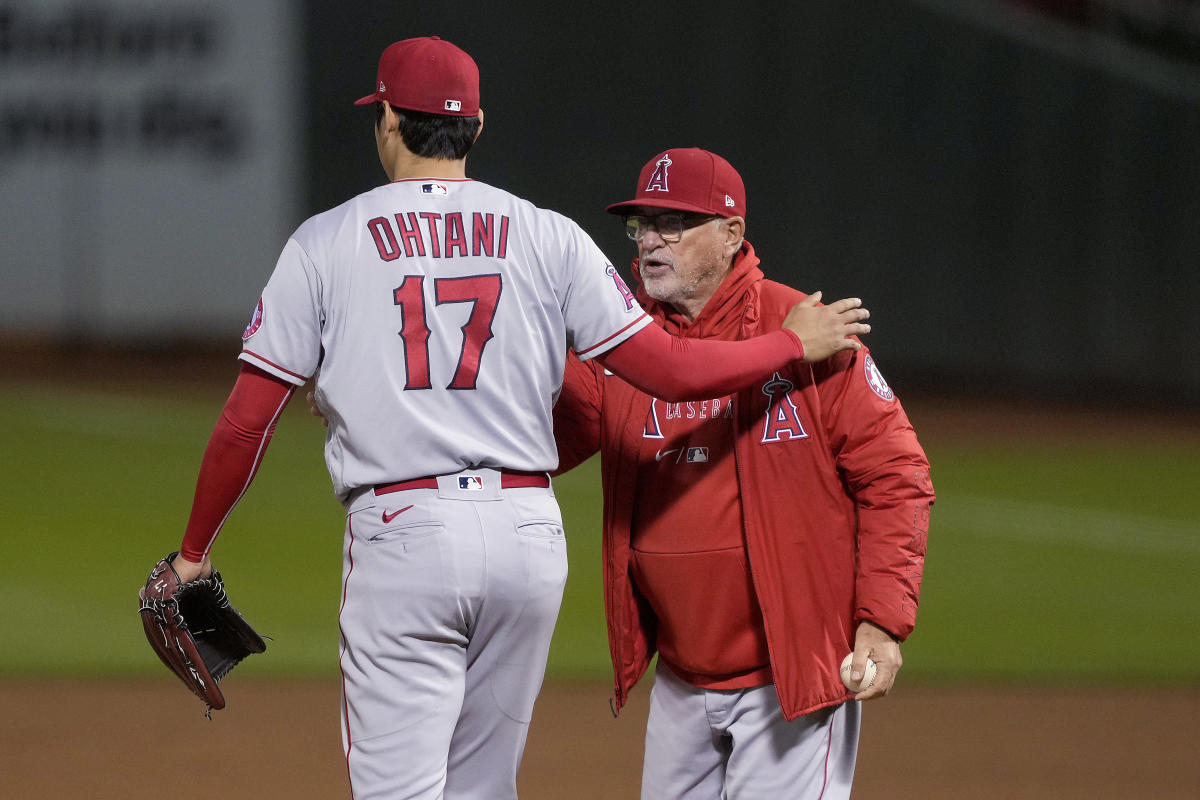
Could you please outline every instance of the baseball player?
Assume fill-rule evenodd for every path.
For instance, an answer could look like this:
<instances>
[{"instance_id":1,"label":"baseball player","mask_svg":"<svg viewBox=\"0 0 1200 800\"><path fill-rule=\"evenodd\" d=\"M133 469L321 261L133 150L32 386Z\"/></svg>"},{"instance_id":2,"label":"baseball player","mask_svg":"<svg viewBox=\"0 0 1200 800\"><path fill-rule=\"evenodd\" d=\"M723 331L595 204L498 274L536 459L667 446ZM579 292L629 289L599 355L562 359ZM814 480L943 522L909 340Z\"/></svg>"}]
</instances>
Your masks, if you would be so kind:
<instances>
[{"instance_id":1,"label":"baseball player","mask_svg":"<svg viewBox=\"0 0 1200 800\"><path fill-rule=\"evenodd\" d=\"M465 157L483 126L477 66L468 54L445 40L429 37L399 41L383 51L373 92L356 103L375 106L378 157L391 181L305 221L288 240L243 335L242 369L206 450L176 569L182 582L211 571L209 554L222 524L256 473L279 416L296 389L315 376L315 401L328 422L325 453L335 492L347 509L339 623L343 743L354 798L510 798L562 594L567 569L561 518L547 474L558 462L550 423L569 345L647 391L680 399L734 390L801 358L816 359L859 346L853 335L869 330L859 301L797 304L784 327L749 342L680 342L657 328L595 244L571 220L465 176Z\"/></svg>"},{"instance_id":2,"label":"baseball player","mask_svg":"<svg viewBox=\"0 0 1200 800\"><path fill-rule=\"evenodd\" d=\"M600 450L604 488L604 586L617 709L658 654L647 725L642 787L643 800L833 800L849 798L857 751L861 702L888 693L901 663L899 645L914 625L933 493L928 463L902 408L865 347L818 363L791 363L742 390L680 403L641 390L589 363L570 360L554 421L563 471ZM726 160L703 149L665 150L643 166L634 199L607 207L623 217L637 248L638 299L661 328L696 341L739 340L773 328L802 294L766 278L751 245L744 239L746 204L742 179ZM862 673L868 657L879 664L875 683L856 693L845 688L838 670L843 657L852 651L852 669Z\"/></svg>"}]
</instances>

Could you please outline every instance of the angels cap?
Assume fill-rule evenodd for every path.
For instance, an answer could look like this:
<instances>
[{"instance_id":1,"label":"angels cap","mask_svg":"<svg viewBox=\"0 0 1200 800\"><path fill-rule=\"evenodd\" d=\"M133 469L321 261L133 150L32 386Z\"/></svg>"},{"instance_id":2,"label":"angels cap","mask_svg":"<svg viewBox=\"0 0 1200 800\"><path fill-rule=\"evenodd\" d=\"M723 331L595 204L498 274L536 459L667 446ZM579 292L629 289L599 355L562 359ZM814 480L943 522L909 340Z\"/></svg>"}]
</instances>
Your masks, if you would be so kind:
<instances>
[{"instance_id":1,"label":"angels cap","mask_svg":"<svg viewBox=\"0 0 1200 800\"><path fill-rule=\"evenodd\" d=\"M479 108L479 70L471 56L453 44L436 36L405 39L394 43L384 50L379 62L375 91L356 101L354 105L365 105L385 100L394 107L435 114L466 117L477 115Z\"/></svg>"},{"instance_id":2,"label":"angels cap","mask_svg":"<svg viewBox=\"0 0 1200 800\"><path fill-rule=\"evenodd\" d=\"M634 199L610 205L605 209L610 213L624 215L636 213L640 208L655 208L716 215L726 217L745 216L746 204L744 184L738 172L720 155L698 148L680 148L665 151L651 159L641 170Z\"/></svg>"}]
</instances>

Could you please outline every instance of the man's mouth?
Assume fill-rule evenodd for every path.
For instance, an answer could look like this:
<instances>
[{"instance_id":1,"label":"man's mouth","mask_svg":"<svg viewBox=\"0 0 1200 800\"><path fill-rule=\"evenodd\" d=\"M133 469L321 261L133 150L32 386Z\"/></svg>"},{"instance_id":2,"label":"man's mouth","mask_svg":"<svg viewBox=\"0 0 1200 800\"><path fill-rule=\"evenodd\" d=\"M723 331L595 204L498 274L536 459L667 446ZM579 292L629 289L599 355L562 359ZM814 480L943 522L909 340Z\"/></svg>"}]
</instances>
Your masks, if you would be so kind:
<instances>
[{"instance_id":1,"label":"man's mouth","mask_svg":"<svg viewBox=\"0 0 1200 800\"><path fill-rule=\"evenodd\" d=\"M671 266L666 260L651 256L643 259L640 263L640 270L643 275L656 276L660 275L670 270Z\"/></svg>"}]
</instances>

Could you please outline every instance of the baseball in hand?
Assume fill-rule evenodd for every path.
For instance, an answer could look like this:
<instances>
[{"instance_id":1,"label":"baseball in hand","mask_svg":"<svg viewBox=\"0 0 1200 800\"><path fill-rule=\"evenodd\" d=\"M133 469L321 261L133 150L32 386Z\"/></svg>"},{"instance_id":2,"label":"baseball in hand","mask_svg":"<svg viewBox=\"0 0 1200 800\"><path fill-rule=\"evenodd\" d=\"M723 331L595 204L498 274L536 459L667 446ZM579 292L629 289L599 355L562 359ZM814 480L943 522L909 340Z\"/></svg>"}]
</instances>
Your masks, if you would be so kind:
<instances>
[{"instance_id":1,"label":"baseball in hand","mask_svg":"<svg viewBox=\"0 0 1200 800\"><path fill-rule=\"evenodd\" d=\"M851 677L853 653L849 653L842 662L840 670L841 679L850 691L860 692L871 686L876 676L877 666L873 660L867 659L862 680L856 683Z\"/></svg>"}]
</instances>

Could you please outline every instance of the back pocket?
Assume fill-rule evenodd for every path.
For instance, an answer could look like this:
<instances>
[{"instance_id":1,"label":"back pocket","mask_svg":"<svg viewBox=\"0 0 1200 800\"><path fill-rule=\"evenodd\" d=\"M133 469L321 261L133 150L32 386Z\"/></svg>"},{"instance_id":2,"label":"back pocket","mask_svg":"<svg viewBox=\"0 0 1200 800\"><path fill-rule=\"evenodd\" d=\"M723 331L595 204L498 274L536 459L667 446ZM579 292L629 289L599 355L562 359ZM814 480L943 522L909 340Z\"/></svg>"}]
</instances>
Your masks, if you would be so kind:
<instances>
[{"instance_id":1,"label":"back pocket","mask_svg":"<svg viewBox=\"0 0 1200 800\"><path fill-rule=\"evenodd\" d=\"M519 535L535 539L554 540L562 539L564 535L563 527L559 521L551 519L535 519L521 522L517 524L516 531Z\"/></svg>"},{"instance_id":2,"label":"back pocket","mask_svg":"<svg viewBox=\"0 0 1200 800\"><path fill-rule=\"evenodd\" d=\"M440 533L444 530L444 524L436 521L426 521L422 522L411 522L406 524L387 527L368 536L366 540L370 543L381 543L400 540L405 541L413 541L430 537Z\"/></svg>"}]
</instances>

